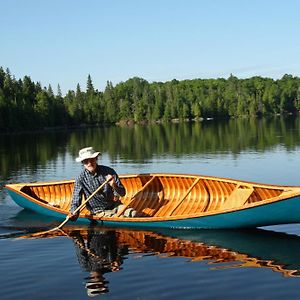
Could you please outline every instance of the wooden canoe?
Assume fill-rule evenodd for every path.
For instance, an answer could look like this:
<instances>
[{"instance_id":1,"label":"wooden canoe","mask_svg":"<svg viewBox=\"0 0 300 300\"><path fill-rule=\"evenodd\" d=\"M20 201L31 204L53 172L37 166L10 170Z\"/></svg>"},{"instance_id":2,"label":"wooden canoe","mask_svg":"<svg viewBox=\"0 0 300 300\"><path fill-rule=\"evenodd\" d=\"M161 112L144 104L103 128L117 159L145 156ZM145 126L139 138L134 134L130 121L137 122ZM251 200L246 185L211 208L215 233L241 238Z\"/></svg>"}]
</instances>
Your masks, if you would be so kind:
<instances>
[{"instance_id":1,"label":"wooden canoe","mask_svg":"<svg viewBox=\"0 0 300 300\"><path fill-rule=\"evenodd\" d=\"M121 175L120 178L126 189L126 196L120 199L126 206L134 208L138 215L134 218L128 218L121 216L109 217L91 216L85 207L81 212L77 222L87 223L93 220L107 226L117 226L153 228L200 228L204 229L213 228L247 228L279 224L300 223L300 186L281 186L248 182L230 179L198 175L170 174L139 174L135 175ZM10 184L6 185L7 192L17 204L26 209L58 219L64 219L68 213L74 184L74 180L66 181Z\"/></svg>"}]
</instances>

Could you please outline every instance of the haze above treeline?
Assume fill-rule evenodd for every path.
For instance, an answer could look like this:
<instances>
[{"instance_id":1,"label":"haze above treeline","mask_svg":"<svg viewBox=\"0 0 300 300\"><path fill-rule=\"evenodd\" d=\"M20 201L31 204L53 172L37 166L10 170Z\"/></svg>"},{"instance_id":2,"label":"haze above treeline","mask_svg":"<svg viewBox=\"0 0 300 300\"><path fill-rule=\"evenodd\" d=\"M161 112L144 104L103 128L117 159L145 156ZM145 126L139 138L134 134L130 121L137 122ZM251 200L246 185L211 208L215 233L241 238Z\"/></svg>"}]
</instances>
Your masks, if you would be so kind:
<instances>
[{"instance_id":1,"label":"haze above treeline","mask_svg":"<svg viewBox=\"0 0 300 300\"><path fill-rule=\"evenodd\" d=\"M16 79L7 68L0 67L0 131L4 132L9 131L32 130L51 127L73 127L85 125L98 125L122 123L144 123L198 120L209 118L232 118L252 116L260 116L298 112L300 108L300 78L286 74L280 79L265 78L258 76L244 79L240 79L231 74L229 78L205 79L175 80L164 82L149 82L142 78L134 77L114 85L108 80L104 91L97 90L94 86L91 76L87 76L86 88L82 88L78 83L75 90L69 90L63 97L59 84L55 94L51 85L43 88L41 82L33 82L29 75L21 79Z\"/></svg>"}]
</instances>

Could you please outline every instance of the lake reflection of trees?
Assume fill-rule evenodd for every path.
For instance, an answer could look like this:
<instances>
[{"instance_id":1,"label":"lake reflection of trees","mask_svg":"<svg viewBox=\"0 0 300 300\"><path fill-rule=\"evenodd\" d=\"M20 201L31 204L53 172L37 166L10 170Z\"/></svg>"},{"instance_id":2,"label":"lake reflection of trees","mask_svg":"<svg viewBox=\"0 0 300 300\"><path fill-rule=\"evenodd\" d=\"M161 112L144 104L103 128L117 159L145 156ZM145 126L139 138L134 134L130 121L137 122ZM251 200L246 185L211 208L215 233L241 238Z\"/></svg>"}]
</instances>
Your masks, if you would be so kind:
<instances>
[{"instance_id":1,"label":"lake reflection of trees","mask_svg":"<svg viewBox=\"0 0 300 300\"><path fill-rule=\"evenodd\" d=\"M216 154L221 153L231 153L237 155L242 151L251 150L263 152L281 145L290 151L300 144L300 118L285 118L280 117L269 119L241 119L225 121L208 121L191 123L159 124L143 126L139 125L120 127L109 127L93 128L70 131L38 133L32 134L5 135L1 136L0 149L0 170L3 177L9 176L10 171L25 167L34 170L40 165L46 164L58 157L63 157L68 152L75 157L79 149L87 145L92 145L103 152L107 152L113 160L118 158L133 162L141 162L149 160L155 156L171 155L180 157L182 155L202 153Z\"/></svg>"}]
</instances>

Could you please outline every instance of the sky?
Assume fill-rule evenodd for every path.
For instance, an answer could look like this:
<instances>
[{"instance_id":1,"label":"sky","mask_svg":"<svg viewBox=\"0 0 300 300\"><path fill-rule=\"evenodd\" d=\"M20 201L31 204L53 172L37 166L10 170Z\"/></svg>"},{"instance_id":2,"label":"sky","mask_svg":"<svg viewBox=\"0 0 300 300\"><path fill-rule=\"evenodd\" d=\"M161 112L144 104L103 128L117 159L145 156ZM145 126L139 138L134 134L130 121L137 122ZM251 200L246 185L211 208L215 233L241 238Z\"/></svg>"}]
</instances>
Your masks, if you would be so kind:
<instances>
[{"instance_id":1,"label":"sky","mask_svg":"<svg viewBox=\"0 0 300 300\"><path fill-rule=\"evenodd\" d=\"M4 69L9 68L10 72L18 79L27 75L35 82L39 81L44 86L51 85L55 93L59 84L64 95L69 90L75 90L78 83L84 91L89 73L95 88L101 91L105 89L107 81L111 81L114 85L133 77L141 77L150 82L202 78L227 78L232 74L240 78L259 76L279 79L285 74L300 76L300 1L294 0L107 0L0 0L0 64Z\"/></svg>"}]
</instances>

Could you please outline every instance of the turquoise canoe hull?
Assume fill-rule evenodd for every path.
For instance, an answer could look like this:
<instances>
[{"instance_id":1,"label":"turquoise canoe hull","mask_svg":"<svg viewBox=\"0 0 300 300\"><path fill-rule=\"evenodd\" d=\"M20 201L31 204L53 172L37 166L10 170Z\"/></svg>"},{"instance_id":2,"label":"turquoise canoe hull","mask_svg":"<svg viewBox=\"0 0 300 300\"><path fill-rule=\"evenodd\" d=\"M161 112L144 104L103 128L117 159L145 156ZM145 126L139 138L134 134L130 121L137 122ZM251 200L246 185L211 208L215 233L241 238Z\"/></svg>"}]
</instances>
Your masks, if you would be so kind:
<instances>
[{"instance_id":1,"label":"turquoise canoe hull","mask_svg":"<svg viewBox=\"0 0 300 300\"><path fill-rule=\"evenodd\" d=\"M147 221L143 221L142 218L121 218L120 221L111 220L103 220L97 221L100 225L109 226L144 228L162 228L195 229L215 229L238 228L249 228L279 224L300 223L300 196L294 197L258 206L250 207L234 211L198 216L200 217L188 217L165 220L157 220L149 221L149 217ZM62 220L66 218L66 214L53 210L30 201L21 195L11 190L7 190L12 199L20 206L40 214L52 217L58 220ZM91 220L86 218L79 218L75 223L87 224L91 222Z\"/></svg>"}]
</instances>

